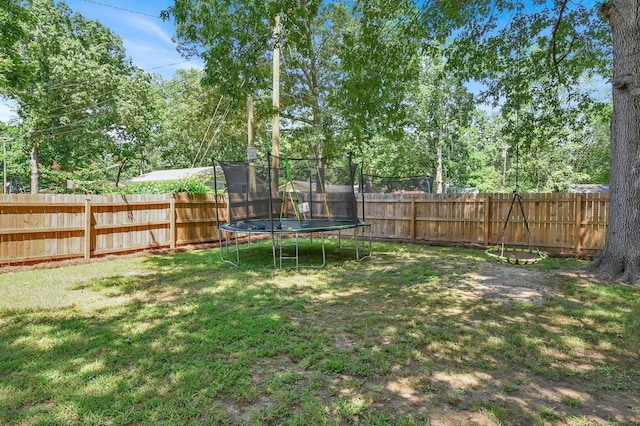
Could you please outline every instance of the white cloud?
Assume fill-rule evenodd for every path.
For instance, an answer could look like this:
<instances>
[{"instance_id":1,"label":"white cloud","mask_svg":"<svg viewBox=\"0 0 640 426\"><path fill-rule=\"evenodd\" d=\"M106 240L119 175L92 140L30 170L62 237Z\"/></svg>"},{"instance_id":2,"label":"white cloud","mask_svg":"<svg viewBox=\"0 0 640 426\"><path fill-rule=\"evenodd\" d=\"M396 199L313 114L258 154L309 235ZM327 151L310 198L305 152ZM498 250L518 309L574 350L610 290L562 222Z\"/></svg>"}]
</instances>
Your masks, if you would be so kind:
<instances>
[{"instance_id":1,"label":"white cloud","mask_svg":"<svg viewBox=\"0 0 640 426\"><path fill-rule=\"evenodd\" d=\"M146 34L166 44L173 45L172 35L160 25L149 18L134 16L125 16L123 21L131 28L131 32L136 34L139 36Z\"/></svg>"}]
</instances>

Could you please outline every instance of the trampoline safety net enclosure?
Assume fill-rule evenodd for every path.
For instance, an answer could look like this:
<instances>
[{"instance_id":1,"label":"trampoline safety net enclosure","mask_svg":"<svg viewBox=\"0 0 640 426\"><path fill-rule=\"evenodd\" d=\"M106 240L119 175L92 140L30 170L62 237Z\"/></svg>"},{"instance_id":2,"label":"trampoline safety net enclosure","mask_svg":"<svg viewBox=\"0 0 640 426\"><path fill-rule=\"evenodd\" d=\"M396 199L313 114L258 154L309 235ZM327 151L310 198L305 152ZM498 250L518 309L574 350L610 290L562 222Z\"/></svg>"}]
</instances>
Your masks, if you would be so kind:
<instances>
[{"instance_id":1,"label":"trampoline safety net enclosure","mask_svg":"<svg viewBox=\"0 0 640 426\"><path fill-rule=\"evenodd\" d=\"M322 267L326 263L325 234L336 234L339 240L339 247L355 250L357 261L371 256L371 238L370 227L364 217L364 198L361 211L357 212L356 191L360 184L362 171L361 164L353 162L351 156L327 159L309 158L282 158L269 155L266 162L229 163L218 161L224 173L226 191L228 203L228 221L218 227L222 259L238 265L240 261L240 250L250 246L252 234L267 234L271 236L274 267ZM321 258L311 263L301 263L301 255L300 238L307 237L313 242L314 233L321 238L316 238L321 247ZM246 236L246 246L240 247L240 234ZM348 240L342 238L342 231L348 231L352 234Z\"/></svg>"}]
</instances>

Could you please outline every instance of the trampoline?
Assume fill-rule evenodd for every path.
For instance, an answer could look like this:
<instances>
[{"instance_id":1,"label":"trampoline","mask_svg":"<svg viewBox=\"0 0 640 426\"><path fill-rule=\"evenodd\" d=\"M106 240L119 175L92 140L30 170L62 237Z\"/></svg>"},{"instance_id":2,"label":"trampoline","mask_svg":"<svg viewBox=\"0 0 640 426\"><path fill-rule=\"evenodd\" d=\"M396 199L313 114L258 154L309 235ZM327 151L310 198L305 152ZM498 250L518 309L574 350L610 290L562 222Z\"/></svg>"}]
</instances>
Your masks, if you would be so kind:
<instances>
[{"instance_id":1,"label":"trampoline","mask_svg":"<svg viewBox=\"0 0 640 426\"><path fill-rule=\"evenodd\" d=\"M364 198L362 198L362 209L358 215L355 188L357 179L362 172L361 164L353 163L351 156L330 159L304 158L281 158L268 155L266 165L258 162L232 163L217 161L224 173L227 204L227 219L218 226L221 259L235 265L241 264L241 251L251 248L252 238L270 236L274 268L323 267L326 263L325 239L328 235L337 236L339 249L354 250L357 262L372 255L370 224L364 220ZM320 243L320 259L307 259L301 253L300 240L307 237L311 243ZM344 238L343 233L348 233L350 238Z\"/></svg>"}]
</instances>

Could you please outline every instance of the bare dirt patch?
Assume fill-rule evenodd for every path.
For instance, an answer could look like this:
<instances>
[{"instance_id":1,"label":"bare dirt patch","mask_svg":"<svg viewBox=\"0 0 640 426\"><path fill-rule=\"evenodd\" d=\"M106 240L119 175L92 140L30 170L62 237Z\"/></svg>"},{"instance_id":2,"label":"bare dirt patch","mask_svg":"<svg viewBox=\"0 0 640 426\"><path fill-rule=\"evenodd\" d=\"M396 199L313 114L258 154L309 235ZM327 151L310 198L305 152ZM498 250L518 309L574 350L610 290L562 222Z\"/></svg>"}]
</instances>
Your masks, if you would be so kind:
<instances>
[{"instance_id":1,"label":"bare dirt patch","mask_svg":"<svg viewBox=\"0 0 640 426\"><path fill-rule=\"evenodd\" d=\"M515 301L538 304L542 304L546 297L557 294L561 280L557 272L551 273L533 269L523 266L516 266L499 263L486 262L477 264L477 270L464 274L460 280L456 281L461 291L477 296L508 303Z\"/></svg>"}]
</instances>

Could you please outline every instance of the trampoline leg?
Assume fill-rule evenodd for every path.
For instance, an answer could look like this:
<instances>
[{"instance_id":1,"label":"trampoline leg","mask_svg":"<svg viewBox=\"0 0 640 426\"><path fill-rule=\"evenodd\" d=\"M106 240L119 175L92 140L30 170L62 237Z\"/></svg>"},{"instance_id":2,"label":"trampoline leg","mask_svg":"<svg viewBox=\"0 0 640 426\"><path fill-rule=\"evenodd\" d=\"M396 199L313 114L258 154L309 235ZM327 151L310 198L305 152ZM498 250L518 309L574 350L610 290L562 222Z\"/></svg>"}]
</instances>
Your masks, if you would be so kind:
<instances>
[{"instance_id":1,"label":"trampoline leg","mask_svg":"<svg viewBox=\"0 0 640 426\"><path fill-rule=\"evenodd\" d=\"M287 243L283 242L282 235L278 234L278 242L279 264L279 269L283 269L283 260L295 260L295 268L298 270L300 266L299 261L299 234L295 232L294 243ZM294 247L294 254L288 257L284 252L287 247Z\"/></svg>"},{"instance_id":2,"label":"trampoline leg","mask_svg":"<svg viewBox=\"0 0 640 426\"><path fill-rule=\"evenodd\" d=\"M225 257L225 252L228 256L231 252L229 248L229 234L225 232L224 237L222 231L218 230L220 257L223 262L229 263L235 266L239 266L239 260L238 241L237 234L235 237L236 246L235 253L236 257L235 262Z\"/></svg>"},{"instance_id":3,"label":"trampoline leg","mask_svg":"<svg viewBox=\"0 0 640 426\"><path fill-rule=\"evenodd\" d=\"M338 230L338 249L352 250L355 251L356 261L361 261L372 256L372 242L371 225L368 223L362 223L352 229L353 233L351 237L352 244L348 244L341 239L341 230Z\"/></svg>"},{"instance_id":4,"label":"trampoline leg","mask_svg":"<svg viewBox=\"0 0 640 426\"><path fill-rule=\"evenodd\" d=\"M248 250L251 246L251 234L248 234L247 239L246 247L242 248L240 247L239 234L234 232L234 233L225 233L223 238L223 231L218 230L219 247L220 251L220 257L223 262L229 263L235 266L239 266L240 262L240 250ZM229 242L230 236L232 234L235 242L235 247L232 248ZM235 256L235 260L231 259Z\"/></svg>"},{"instance_id":5,"label":"trampoline leg","mask_svg":"<svg viewBox=\"0 0 640 426\"><path fill-rule=\"evenodd\" d=\"M355 236L356 254L356 260L361 261L372 256L372 247L371 224L365 224L357 227L354 231ZM360 252L360 245L359 236L363 237L362 238L362 249L363 253L361 257Z\"/></svg>"}]
</instances>

